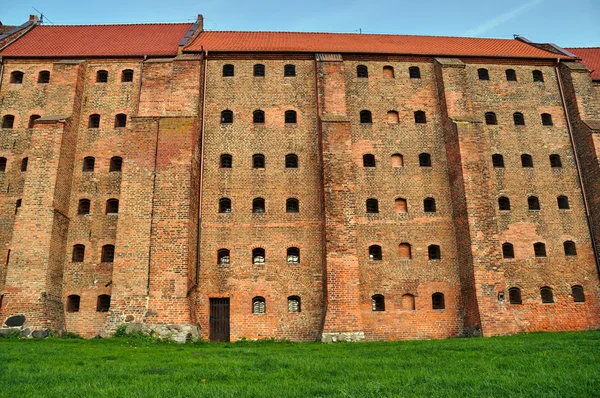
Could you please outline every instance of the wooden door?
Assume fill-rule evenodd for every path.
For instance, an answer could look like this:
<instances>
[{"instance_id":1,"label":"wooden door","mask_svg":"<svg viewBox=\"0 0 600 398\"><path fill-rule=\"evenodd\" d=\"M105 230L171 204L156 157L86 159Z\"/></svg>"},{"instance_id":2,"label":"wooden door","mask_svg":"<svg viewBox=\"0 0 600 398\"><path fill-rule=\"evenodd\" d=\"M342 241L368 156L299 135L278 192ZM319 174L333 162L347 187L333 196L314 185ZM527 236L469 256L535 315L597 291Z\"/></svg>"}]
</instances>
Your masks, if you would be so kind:
<instances>
[{"instance_id":1,"label":"wooden door","mask_svg":"<svg viewBox=\"0 0 600 398\"><path fill-rule=\"evenodd\" d=\"M230 298L210 298L210 341L230 342Z\"/></svg>"}]
</instances>

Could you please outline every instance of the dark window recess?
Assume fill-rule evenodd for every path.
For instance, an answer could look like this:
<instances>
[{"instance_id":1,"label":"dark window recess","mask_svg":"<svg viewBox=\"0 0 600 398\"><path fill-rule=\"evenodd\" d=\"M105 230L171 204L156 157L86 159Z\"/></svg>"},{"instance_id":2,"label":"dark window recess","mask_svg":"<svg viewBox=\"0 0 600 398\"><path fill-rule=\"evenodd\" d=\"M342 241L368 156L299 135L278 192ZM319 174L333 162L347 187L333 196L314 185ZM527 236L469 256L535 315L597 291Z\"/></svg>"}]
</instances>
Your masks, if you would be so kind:
<instances>
[{"instance_id":1,"label":"dark window recess","mask_svg":"<svg viewBox=\"0 0 600 398\"><path fill-rule=\"evenodd\" d=\"M22 159L21 164L21 171L23 172L27 171L28 167L28 157L26 157Z\"/></svg>"},{"instance_id":2,"label":"dark window recess","mask_svg":"<svg viewBox=\"0 0 600 398\"><path fill-rule=\"evenodd\" d=\"M372 116L370 111L366 110L362 110L361 112L360 110L360 123L364 124L368 124L372 123Z\"/></svg>"},{"instance_id":3,"label":"dark window recess","mask_svg":"<svg viewBox=\"0 0 600 398\"><path fill-rule=\"evenodd\" d=\"M497 125L497 121L496 114L493 112L486 112L485 115L485 121L487 125Z\"/></svg>"},{"instance_id":4,"label":"dark window recess","mask_svg":"<svg viewBox=\"0 0 600 398\"><path fill-rule=\"evenodd\" d=\"M266 259L265 250L262 248L256 248L252 250L252 263L254 264L261 265L265 263Z\"/></svg>"},{"instance_id":5,"label":"dark window recess","mask_svg":"<svg viewBox=\"0 0 600 398\"><path fill-rule=\"evenodd\" d=\"M121 172L122 170L122 165L123 161L121 157L115 156L110 159L109 172Z\"/></svg>"},{"instance_id":6,"label":"dark window recess","mask_svg":"<svg viewBox=\"0 0 600 398\"><path fill-rule=\"evenodd\" d=\"M547 126L552 126L553 124L552 117L551 115L547 113L543 113L542 115L541 113L542 125Z\"/></svg>"},{"instance_id":7,"label":"dark window recess","mask_svg":"<svg viewBox=\"0 0 600 398\"><path fill-rule=\"evenodd\" d=\"M431 158L430 154L426 153L421 153L419 156L419 166L422 167L431 167L432 165Z\"/></svg>"},{"instance_id":8,"label":"dark window recess","mask_svg":"<svg viewBox=\"0 0 600 398\"><path fill-rule=\"evenodd\" d=\"M439 293L434 293L432 296L432 309L436 310L441 309L445 309L445 303L444 296L443 294L438 292Z\"/></svg>"},{"instance_id":9,"label":"dark window recess","mask_svg":"<svg viewBox=\"0 0 600 398\"><path fill-rule=\"evenodd\" d=\"M78 209L78 214L81 215L86 215L90 214L90 200L88 199L81 199L79 200Z\"/></svg>"},{"instance_id":10,"label":"dark window recess","mask_svg":"<svg viewBox=\"0 0 600 398\"><path fill-rule=\"evenodd\" d=\"M88 128L99 128L100 126L100 115L96 114L93 114L89 116Z\"/></svg>"},{"instance_id":11,"label":"dark window recess","mask_svg":"<svg viewBox=\"0 0 600 398\"><path fill-rule=\"evenodd\" d=\"M506 80L509 81L517 81L517 76L515 70L511 69L507 69L505 72L506 74Z\"/></svg>"},{"instance_id":12,"label":"dark window recess","mask_svg":"<svg viewBox=\"0 0 600 398\"><path fill-rule=\"evenodd\" d=\"M286 200L286 212L289 213L298 213L299 211L299 202L297 199L293 198L290 198Z\"/></svg>"},{"instance_id":13,"label":"dark window recess","mask_svg":"<svg viewBox=\"0 0 600 398\"><path fill-rule=\"evenodd\" d=\"M423 203L424 211L425 212L436 212L436 206L435 199L433 198L426 198Z\"/></svg>"},{"instance_id":14,"label":"dark window recess","mask_svg":"<svg viewBox=\"0 0 600 398\"><path fill-rule=\"evenodd\" d=\"M232 156L228 154L222 154L220 158L220 167L223 168L232 168Z\"/></svg>"},{"instance_id":15,"label":"dark window recess","mask_svg":"<svg viewBox=\"0 0 600 398\"><path fill-rule=\"evenodd\" d=\"M382 259L382 250L381 246L377 245L371 245L368 250L369 256L369 260L374 261L381 261Z\"/></svg>"},{"instance_id":16,"label":"dark window recess","mask_svg":"<svg viewBox=\"0 0 600 398\"><path fill-rule=\"evenodd\" d=\"M115 120L114 127L117 128L122 128L126 127L127 121L127 115L123 114L118 114L115 116Z\"/></svg>"},{"instance_id":17,"label":"dark window recess","mask_svg":"<svg viewBox=\"0 0 600 398\"><path fill-rule=\"evenodd\" d=\"M479 70L478 68L478 76L479 80L489 80L489 74L488 70L484 68L480 68Z\"/></svg>"},{"instance_id":18,"label":"dark window recess","mask_svg":"<svg viewBox=\"0 0 600 398\"><path fill-rule=\"evenodd\" d=\"M291 296L289 297L288 298L288 312L293 313L297 313L301 312L301 301L300 297L296 296Z\"/></svg>"},{"instance_id":19,"label":"dark window recess","mask_svg":"<svg viewBox=\"0 0 600 398\"><path fill-rule=\"evenodd\" d=\"M108 199L106 203L106 214L109 215L114 215L118 214L119 210L119 200L117 199Z\"/></svg>"},{"instance_id":20,"label":"dark window recess","mask_svg":"<svg viewBox=\"0 0 600 398\"><path fill-rule=\"evenodd\" d=\"M7 159L4 157L0 157L0 172L4 172L6 171Z\"/></svg>"},{"instance_id":21,"label":"dark window recess","mask_svg":"<svg viewBox=\"0 0 600 398\"><path fill-rule=\"evenodd\" d=\"M554 303L553 293L551 288L549 287L541 287L540 292L542 303Z\"/></svg>"},{"instance_id":22,"label":"dark window recess","mask_svg":"<svg viewBox=\"0 0 600 398\"><path fill-rule=\"evenodd\" d=\"M363 167L376 167L376 163L375 156L371 154L366 154L364 155L363 156Z\"/></svg>"},{"instance_id":23,"label":"dark window recess","mask_svg":"<svg viewBox=\"0 0 600 398\"><path fill-rule=\"evenodd\" d=\"M22 205L22 199L17 199L15 205L15 215L19 209Z\"/></svg>"},{"instance_id":24,"label":"dark window recess","mask_svg":"<svg viewBox=\"0 0 600 398\"><path fill-rule=\"evenodd\" d=\"M86 246L79 244L77 244L73 246L72 255L72 262L82 262L84 261L85 247Z\"/></svg>"},{"instance_id":25,"label":"dark window recess","mask_svg":"<svg viewBox=\"0 0 600 398\"><path fill-rule=\"evenodd\" d=\"M409 77L412 79L420 79L421 77L420 71L419 67L413 66L411 67L409 67Z\"/></svg>"},{"instance_id":26,"label":"dark window recess","mask_svg":"<svg viewBox=\"0 0 600 398\"><path fill-rule=\"evenodd\" d=\"M67 298L67 312L73 313L75 312L79 312L80 306L80 296L76 295L69 295Z\"/></svg>"},{"instance_id":27,"label":"dark window recess","mask_svg":"<svg viewBox=\"0 0 600 398\"><path fill-rule=\"evenodd\" d=\"M227 249L219 249L217 253L217 264L223 266L228 266L230 263L230 251Z\"/></svg>"},{"instance_id":28,"label":"dark window recess","mask_svg":"<svg viewBox=\"0 0 600 398\"><path fill-rule=\"evenodd\" d=\"M287 124L296 124L297 122L297 115L296 111L291 110L287 110L289 111L286 111L284 117L286 125Z\"/></svg>"},{"instance_id":29,"label":"dark window recess","mask_svg":"<svg viewBox=\"0 0 600 398\"><path fill-rule=\"evenodd\" d=\"M535 82L544 82L543 72L542 74L542 72L538 70L534 70L532 73L534 83Z\"/></svg>"},{"instance_id":30,"label":"dark window recess","mask_svg":"<svg viewBox=\"0 0 600 398\"><path fill-rule=\"evenodd\" d=\"M555 154L551 154L549 158L550 160L550 164L552 168L561 168L562 166L560 155Z\"/></svg>"},{"instance_id":31,"label":"dark window recess","mask_svg":"<svg viewBox=\"0 0 600 398\"><path fill-rule=\"evenodd\" d=\"M300 249L295 247L292 247L287 249L287 263L297 264L300 263Z\"/></svg>"},{"instance_id":32,"label":"dark window recess","mask_svg":"<svg viewBox=\"0 0 600 398\"><path fill-rule=\"evenodd\" d=\"M561 209L568 209L570 208L569 204L568 197L564 196L560 196L557 198L558 208Z\"/></svg>"},{"instance_id":33,"label":"dark window recess","mask_svg":"<svg viewBox=\"0 0 600 398\"><path fill-rule=\"evenodd\" d=\"M378 200L376 199L367 199L366 204L366 212L369 213L379 213L378 202Z\"/></svg>"},{"instance_id":34,"label":"dark window recess","mask_svg":"<svg viewBox=\"0 0 600 398\"><path fill-rule=\"evenodd\" d=\"M528 210L540 210L540 205L538 197L534 196L530 196L529 198L528 196Z\"/></svg>"},{"instance_id":35,"label":"dark window recess","mask_svg":"<svg viewBox=\"0 0 600 398\"><path fill-rule=\"evenodd\" d=\"M99 70L101 71L97 71L96 76L96 82L99 83L106 83L108 80L108 72L104 70Z\"/></svg>"},{"instance_id":36,"label":"dark window recess","mask_svg":"<svg viewBox=\"0 0 600 398\"><path fill-rule=\"evenodd\" d=\"M511 259L515 257L514 254L514 248L512 244L510 243L504 243L502 246L502 248L503 258L507 258Z\"/></svg>"},{"instance_id":37,"label":"dark window recess","mask_svg":"<svg viewBox=\"0 0 600 398\"><path fill-rule=\"evenodd\" d=\"M221 112L221 124L229 124L233 123L233 112L229 110L225 110Z\"/></svg>"},{"instance_id":38,"label":"dark window recess","mask_svg":"<svg viewBox=\"0 0 600 398\"><path fill-rule=\"evenodd\" d=\"M362 65L358 65L357 68L357 77L360 78L368 78L368 70L367 66Z\"/></svg>"},{"instance_id":39,"label":"dark window recess","mask_svg":"<svg viewBox=\"0 0 600 398\"><path fill-rule=\"evenodd\" d=\"M133 81L134 71L130 69L126 69L122 71L121 80L123 82L131 82Z\"/></svg>"},{"instance_id":40,"label":"dark window recess","mask_svg":"<svg viewBox=\"0 0 600 398\"><path fill-rule=\"evenodd\" d=\"M36 120L40 118L40 116L38 115L31 115L29 119L28 126L29 130L30 129L34 128Z\"/></svg>"},{"instance_id":41,"label":"dark window recess","mask_svg":"<svg viewBox=\"0 0 600 398\"><path fill-rule=\"evenodd\" d=\"M111 298L109 295L99 295L97 299L97 304L96 311L99 312L107 312L110 310L110 306Z\"/></svg>"},{"instance_id":42,"label":"dark window recess","mask_svg":"<svg viewBox=\"0 0 600 398\"><path fill-rule=\"evenodd\" d=\"M5 115L2 120L2 128L8 129L12 129L14 126L14 121L15 117L12 115Z\"/></svg>"},{"instance_id":43,"label":"dark window recess","mask_svg":"<svg viewBox=\"0 0 600 398\"><path fill-rule=\"evenodd\" d=\"M22 84L24 75L23 72L17 71L15 71L11 73L10 79L10 83L15 84Z\"/></svg>"},{"instance_id":44,"label":"dark window recess","mask_svg":"<svg viewBox=\"0 0 600 398\"><path fill-rule=\"evenodd\" d=\"M524 117L522 113L518 112L516 112L513 114L514 124L517 125L525 125Z\"/></svg>"},{"instance_id":45,"label":"dark window recess","mask_svg":"<svg viewBox=\"0 0 600 398\"><path fill-rule=\"evenodd\" d=\"M522 304L521 292L519 288L515 287L509 289L509 300L510 304Z\"/></svg>"},{"instance_id":46,"label":"dark window recess","mask_svg":"<svg viewBox=\"0 0 600 398\"><path fill-rule=\"evenodd\" d=\"M254 198L252 204L252 213L258 214L262 214L265 213L265 200L262 198Z\"/></svg>"},{"instance_id":47,"label":"dark window recess","mask_svg":"<svg viewBox=\"0 0 600 398\"><path fill-rule=\"evenodd\" d=\"M498 204L499 210L507 211L511 209L510 203L510 199L507 197L501 196L503 197L498 198Z\"/></svg>"},{"instance_id":48,"label":"dark window recess","mask_svg":"<svg viewBox=\"0 0 600 398\"><path fill-rule=\"evenodd\" d=\"M225 77L233 77L234 75L234 66L230 64L227 64L223 66L222 72L222 76Z\"/></svg>"},{"instance_id":49,"label":"dark window recess","mask_svg":"<svg viewBox=\"0 0 600 398\"><path fill-rule=\"evenodd\" d=\"M221 198L219 201L219 213L230 213L232 212L232 208L231 201L229 198Z\"/></svg>"},{"instance_id":50,"label":"dark window recess","mask_svg":"<svg viewBox=\"0 0 600 398\"><path fill-rule=\"evenodd\" d=\"M101 258L101 262L105 262L110 263L114 262L114 255L115 249L114 245L104 245L102 248Z\"/></svg>"},{"instance_id":51,"label":"dark window recess","mask_svg":"<svg viewBox=\"0 0 600 398\"><path fill-rule=\"evenodd\" d=\"M499 154L494 154L493 156L492 154L492 159L493 167L496 168L504 168L504 162L503 155Z\"/></svg>"},{"instance_id":52,"label":"dark window recess","mask_svg":"<svg viewBox=\"0 0 600 398\"><path fill-rule=\"evenodd\" d=\"M533 160L531 156L532 155L524 154L522 156L521 154L521 159L522 167L525 168L533 168Z\"/></svg>"},{"instance_id":53,"label":"dark window recess","mask_svg":"<svg viewBox=\"0 0 600 398\"><path fill-rule=\"evenodd\" d=\"M252 313L255 314L265 314L266 312L266 303L264 298L262 297L254 297L252 300Z\"/></svg>"},{"instance_id":54,"label":"dark window recess","mask_svg":"<svg viewBox=\"0 0 600 398\"><path fill-rule=\"evenodd\" d=\"M38 77L38 83L41 84L45 84L49 83L50 79L50 72L48 71L40 71Z\"/></svg>"},{"instance_id":55,"label":"dark window recess","mask_svg":"<svg viewBox=\"0 0 600 398\"><path fill-rule=\"evenodd\" d=\"M546 254L546 248L544 243L538 242L534 244L534 251L535 257L540 257L540 258L548 256Z\"/></svg>"},{"instance_id":56,"label":"dark window recess","mask_svg":"<svg viewBox=\"0 0 600 398\"><path fill-rule=\"evenodd\" d=\"M293 154L289 154L285 156L285 167L288 168L298 168L298 159L297 155Z\"/></svg>"},{"instance_id":57,"label":"dark window recess","mask_svg":"<svg viewBox=\"0 0 600 398\"><path fill-rule=\"evenodd\" d=\"M264 111L260 110L255 110L253 113L253 123L258 124L264 124L265 122L265 115Z\"/></svg>"},{"instance_id":58,"label":"dark window recess","mask_svg":"<svg viewBox=\"0 0 600 398\"><path fill-rule=\"evenodd\" d=\"M417 111L415 112L414 113L414 117L415 123L419 124L423 124L427 123L425 111Z\"/></svg>"},{"instance_id":59,"label":"dark window recess","mask_svg":"<svg viewBox=\"0 0 600 398\"><path fill-rule=\"evenodd\" d=\"M288 64L284 66L284 77L292 77L296 76L296 70L295 65L289 64Z\"/></svg>"},{"instance_id":60,"label":"dark window recess","mask_svg":"<svg viewBox=\"0 0 600 398\"><path fill-rule=\"evenodd\" d=\"M583 287L579 285L572 286L571 293L571 294L573 298L574 302L585 302L585 297Z\"/></svg>"},{"instance_id":61,"label":"dark window recess","mask_svg":"<svg viewBox=\"0 0 600 398\"><path fill-rule=\"evenodd\" d=\"M572 241L565 241L563 245L564 247L564 252L566 256L576 256L577 254L575 243Z\"/></svg>"},{"instance_id":62,"label":"dark window recess","mask_svg":"<svg viewBox=\"0 0 600 398\"><path fill-rule=\"evenodd\" d=\"M93 172L95 167L95 158L93 157L85 157L83 160L83 164L82 171L85 172Z\"/></svg>"},{"instance_id":63,"label":"dark window recess","mask_svg":"<svg viewBox=\"0 0 600 398\"><path fill-rule=\"evenodd\" d=\"M372 296L372 311L385 311L385 300L383 295L377 294Z\"/></svg>"},{"instance_id":64,"label":"dark window recess","mask_svg":"<svg viewBox=\"0 0 600 398\"><path fill-rule=\"evenodd\" d=\"M265 168L265 159L264 155L260 154L255 154L254 156L253 154L252 160L253 168Z\"/></svg>"},{"instance_id":65,"label":"dark window recess","mask_svg":"<svg viewBox=\"0 0 600 398\"><path fill-rule=\"evenodd\" d=\"M254 76L255 77L264 77L265 75L265 66L262 64L255 64L253 68Z\"/></svg>"},{"instance_id":66,"label":"dark window recess","mask_svg":"<svg viewBox=\"0 0 600 398\"><path fill-rule=\"evenodd\" d=\"M441 258L441 254L440 247L437 245L431 245L429 246L428 247L428 254L429 260L440 260Z\"/></svg>"}]
</instances>

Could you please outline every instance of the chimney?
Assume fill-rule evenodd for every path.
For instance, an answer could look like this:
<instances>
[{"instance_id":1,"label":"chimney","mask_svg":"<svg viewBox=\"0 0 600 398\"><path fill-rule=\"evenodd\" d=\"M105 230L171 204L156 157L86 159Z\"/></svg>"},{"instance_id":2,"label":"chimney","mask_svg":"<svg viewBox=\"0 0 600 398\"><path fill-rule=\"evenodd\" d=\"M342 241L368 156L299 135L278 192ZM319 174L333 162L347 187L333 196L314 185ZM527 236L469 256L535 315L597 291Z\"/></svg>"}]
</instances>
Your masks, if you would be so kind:
<instances>
[{"instance_id":1,"label":"chimney","mask_svg":"<svg viewBox=\"0 0 600 398\"><path fill-rule=\"evenodd\" d=\"M198 14L197 19L198 26L198 30L203 31L203 16L202 14Z\"/></svg>"},{"instance_id":2,"label":"chimney","mask_svg":"<svg viewBox=\"0 0 600 398\"><path fill-rule=\"evenodd\" d=\"M37 16L38 15L30 14L29 18L29 22L38 23L39 20Z\"/></svg>"}]
</instances>

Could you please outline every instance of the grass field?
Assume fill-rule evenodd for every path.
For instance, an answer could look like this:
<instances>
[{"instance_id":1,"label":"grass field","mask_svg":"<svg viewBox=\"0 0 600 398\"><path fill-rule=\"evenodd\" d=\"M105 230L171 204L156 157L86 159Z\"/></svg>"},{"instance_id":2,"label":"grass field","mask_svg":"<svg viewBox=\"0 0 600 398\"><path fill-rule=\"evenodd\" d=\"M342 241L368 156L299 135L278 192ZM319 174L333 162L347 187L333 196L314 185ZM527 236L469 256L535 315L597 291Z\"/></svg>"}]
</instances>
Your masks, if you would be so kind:
<instances>
[{"instance_id":1,"label":"grass field","mask_svg":"<svg viewBox=\"0 0 600 398\"><path fill-rule=\"evenodd\" d=\"M338 397L421 397L444 396L501 397L600 397L600 331L563 333L539 333L504 337L415 341L334 344L273 342L203 343L183 345L158 343L142 339L118 338L99 340L61 339L31 340L0 339L0 397L118 397L122 396L165 397L207 396L212 397L258 397L262 396L289 397L333 396Z\"/></svg>"}]
</instances>

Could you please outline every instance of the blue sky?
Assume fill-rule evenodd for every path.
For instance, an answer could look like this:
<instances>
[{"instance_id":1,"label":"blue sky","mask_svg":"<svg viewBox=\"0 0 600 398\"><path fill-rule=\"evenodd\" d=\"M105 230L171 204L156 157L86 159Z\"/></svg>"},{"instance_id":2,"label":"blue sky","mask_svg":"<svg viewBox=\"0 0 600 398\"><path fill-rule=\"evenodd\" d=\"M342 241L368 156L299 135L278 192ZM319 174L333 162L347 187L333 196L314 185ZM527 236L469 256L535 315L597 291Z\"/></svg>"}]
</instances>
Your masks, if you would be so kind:
<instances>
[{"instance_id":1,"label":"blue sky","mask_svg":"<svg viewBox=\"0 0 600 398\"><path fill-rule=\"evenodd\" d=\"M135 23L148 22L178 22L193 21L199 12L205 16L205 28L211 30L315 31L342 32L380 33L511 38L515 33L537 42L552 42L565 47L600 46L600 0L446 0L413 1L399 0L276 0L248 1L230 0L178 1L174 2L154 0L53 1L49 0L1 0L0 21L6 25L18 25L26 21L29 14L36 13L32 6L42 11L53 24Z\"/></svg>"}]
</instances>

